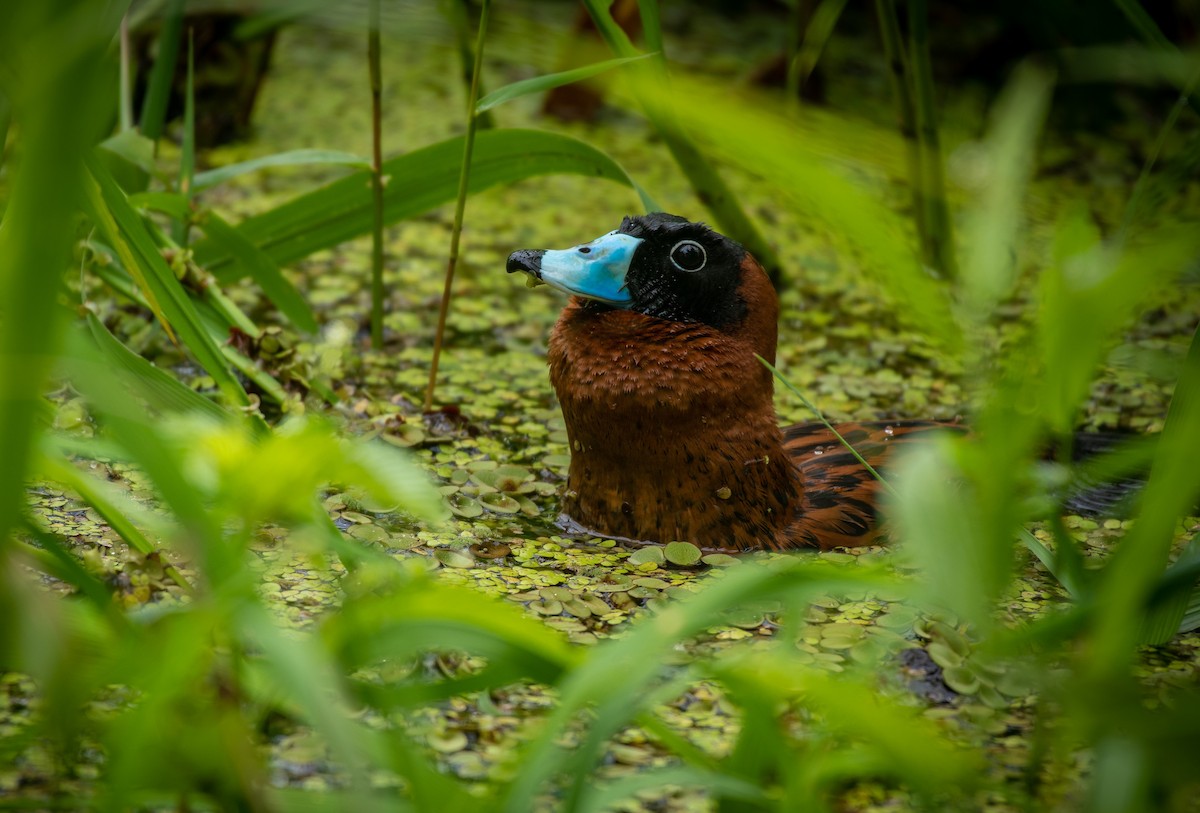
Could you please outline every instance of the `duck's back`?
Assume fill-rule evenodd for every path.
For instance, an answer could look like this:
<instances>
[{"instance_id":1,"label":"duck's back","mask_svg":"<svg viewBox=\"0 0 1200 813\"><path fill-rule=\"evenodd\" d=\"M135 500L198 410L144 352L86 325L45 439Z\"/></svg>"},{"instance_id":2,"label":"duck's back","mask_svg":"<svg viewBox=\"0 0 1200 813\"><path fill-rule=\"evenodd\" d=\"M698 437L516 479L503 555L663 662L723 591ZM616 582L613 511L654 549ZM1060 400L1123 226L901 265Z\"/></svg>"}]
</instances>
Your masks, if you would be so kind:
<instances>
[{"instance_id":1,"label":"duck's back","mask_svg":"<svg viewBox=\"0 0 1200 813\"><path fill-rule=\"evenodd\" d=\"M784 450L801 474L803 493L797 517L783 533L787 538L787 547L813 547L825 550L841 546L849 547L876 544L881 532L878 511L881 487L878 481L823 423L806 423L784 428ZM835 426L837 431L877 472L886 475L899 450L915 440L927 440L931 432L941 430L962 431L960 427L942 422L908 421L846 423Z\"/></svg>"}]
</instances>

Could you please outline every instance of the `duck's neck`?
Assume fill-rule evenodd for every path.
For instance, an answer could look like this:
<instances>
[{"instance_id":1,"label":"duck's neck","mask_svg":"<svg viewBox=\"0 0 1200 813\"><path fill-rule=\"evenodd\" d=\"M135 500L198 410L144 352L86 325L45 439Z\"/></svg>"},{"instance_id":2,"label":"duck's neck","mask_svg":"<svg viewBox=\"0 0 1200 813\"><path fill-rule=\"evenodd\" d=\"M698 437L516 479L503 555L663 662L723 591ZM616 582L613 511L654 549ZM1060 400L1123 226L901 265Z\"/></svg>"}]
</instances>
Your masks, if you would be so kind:
<instances>
[{"instance_id":1,"label":"duck's neck","mask_svg":"<svg viewBox=\"0 0 1200 813\"><path fill-rule=\"evenodd\" d=\"M736 550L783 545L780 535L793 518L801 491L799 475L785 454L773 405L771 374L753 356L774 357L775 319L757 330L731 334L702 324L669 322L622 310L604 310L575 300L564 311L551 337L549 352L551 378L563 409L572 455L563 508L570 518L599 534L645 541L687 540L706 548Z\"/></svg>"}]
</instances>

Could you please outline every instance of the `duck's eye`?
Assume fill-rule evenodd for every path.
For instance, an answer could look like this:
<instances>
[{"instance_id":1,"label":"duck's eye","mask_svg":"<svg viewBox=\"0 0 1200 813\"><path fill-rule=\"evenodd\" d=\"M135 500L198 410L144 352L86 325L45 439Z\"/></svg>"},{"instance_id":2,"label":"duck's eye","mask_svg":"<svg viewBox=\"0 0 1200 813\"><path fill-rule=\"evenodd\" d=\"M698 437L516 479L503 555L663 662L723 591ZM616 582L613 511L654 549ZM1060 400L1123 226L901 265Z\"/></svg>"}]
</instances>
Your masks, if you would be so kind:
<instances>
[{"instance_id":1,"label":"duck's eye","mask_svg":"<svg viewBox=\"0 0 1200 813\"><path fill-rule=\"evenodd\" d=\"M672 262L678 269L687 272L695 272L701 270L706 263L707 257L705 249L698 243L692 240L683 240L673 246L669 255Z\"/></svg>"}]
</instances>

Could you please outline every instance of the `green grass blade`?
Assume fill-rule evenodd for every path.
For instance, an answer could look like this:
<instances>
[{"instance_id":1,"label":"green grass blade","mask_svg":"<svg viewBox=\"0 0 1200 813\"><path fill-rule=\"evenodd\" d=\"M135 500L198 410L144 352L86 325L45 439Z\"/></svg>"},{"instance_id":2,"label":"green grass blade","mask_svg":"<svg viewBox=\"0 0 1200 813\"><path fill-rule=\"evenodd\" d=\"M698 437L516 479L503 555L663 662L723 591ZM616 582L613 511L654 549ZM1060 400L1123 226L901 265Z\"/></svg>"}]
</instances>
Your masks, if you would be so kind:
<instances>
[{"instance_id":1,"label":"green grass blade","mask_svg":"<svg viewBox=\"0 0 1200 813\"><path fill-rule=\"evenodd\" d=\"M98 579L87 571L56 535L43 530L31 521L25 521L23 532L29 535L41 546L40 550L32 547L23 552L48 574L74 587L105 617L116 627L126 626L128 618L117 609L110 590Z\"/></svg>"},{"instance_id":2,"label":"green grass blade","mask_svg":"<svg viewBox=\"0 0 1200 813\"><path fill-rule=\"evenodd\" d=\"M269 168L289 166L315 166L322 165L351 167L357 169L369 168L369 161L357 155L343 151L314 149L300 149L273 154L196 173L193 179L192 190L198 192L219 185L239 176Z\"/></svg>"},{"instance_id":3,"label":"green grass blade","mask_svg":"<svg viewBox=\"0 0 1200 813\"><path fill-rule=\"evenodd\" d=\"M755 355L759 362L769 369L773 375L787 389L800 400L853 456L888 493L895 497L895 491L892 487L879 473L840 433L816 406L806 397L769 362L760 356Z\"/></svg>"},{"instance_id":4,"label":"green grass blade","mask_svg":"<svg viewBox=\"0 0 1200 813\"><path fill-rule=\"evenodd\" d=\"M1170 567L1156 586L1147 603L1147 609L1141 621L1142 625L1138 638L1140 643L1158 645L1166 643L1178 633L1190 631L1185 620L1190 610L1200 596L1198 585L1200 578L1200 534L1196 534L1190 541L1176 562Z\"/></svg>"},{"instance_id":5,"label":"green grass blade","mask_svg":"<svg viewBox=\"0 0 1200 813\"><path fill-rule=\"evenodd\" d=\"M934 103L935 96L929 40L927 0L908 0L909 38L908 63L913 95L915 119L921 155L921 175L918 181L922 186L922 198L925 208L924 222L927 227L927 244L929 252L926 261L934 271L944 278L953 279L957 276L956 250L948 201L946 194L940 137Z\"/></svg>"},{"instance_id":6,"label":"green grass blade","mask_svg":"<svg viewBox=\"0 0 1200 813\"><path fill-rule=\"evenodd\" d=\"M0 232L0 337L0 500L0 556L25 499L23 482L38 430L36 416L43 407L42 397L60 345L65 311L56 301L75 238L75 208L82 203L83 153L99 122L111 114L111 102L99 85L106 75L98 67L118 23L121 10L50 1L42 3L8 5L0 32L0 48L7 66L19 74L19 81L2 80L23 139L23 158L10 177L9 194Z\"/></svg>"},{"instance_id":7,"label":"green grass blade","mask_svg":"<svg viewBox=\"0 0 1200 813\"><path fill-rule=\"evenodd\" d=\"M1026 64L1017 70L994 107L993 120L986 143L988 152L987 165L991 168L987 184L969 215L964 237L966 259L962 272L963 297L968 308L967 318L982 322L991 316L997 302L1010 294L1018 275L1016 252L1028 185L1033 175L1036 142L1048 111L1053 79L1043 71ZM925 190L931 194L944 195L943 190Z\"/></svg>"},{"instance_id":8,"label":"green grass blade","mask_svg":"<svg viewBox=\"0 0 1200 813\"><path fill-rule=\"evenodd\" d=\"M6 152L6 144L11 122L11 106L7 96L0 87L0 169L4 164Z\"/></svg>"},{"instance_id":9,"label":"green grass blade","mask_svg":"<svg viewBox=\"0 0 1200 813\"><path fill-rule=\"evenodd\" d=\"M138 192L128 196L129 204L140 210L152 210L162 212L177 220L185 219L189 213L189 201L185 196L171 192Z\"/></svg>"},{"instance_id":10,"label":"green grass blade","mask_svg":"<svg viewBox=\"0 0 1200 813\"><path fill-rule=\"evenodd\" d=\"M642 23L642 32L646 47L651 54L664 52L659 0L638 0L639 15Z\"/></svg>"},{"instance_id":11,"label":"green grass blade","mask_svg":"<svg viewBox=\"0 0 1200 813\"><path fill-rule=\"evenodd\" d=\"M200 217L197 224L215 247L227 253L238 267L233 273L238 276L250 276L287 319L300 330L311 334L319 330L314 314L299 290L282 275L279 268L271 258L215 212L210 210Z\"/></svg>"},{"instance_id":12,"label":"green grass blade","mask_svg":"<svg viewBox=\"0 0 1200 813\"><path fill-rule=\"evenodd\" d=\"M304 257L311 253L369 233L372 224L369 173L359 172L295 199L271 211L245 220L237 228L280 266ZM497 185L546 174L570 173L611 180L631 187L631 178L607 155L574 138L536 130L502 129L478 133L472 162L469 190L472 194ZM389 224L424 212L455 199L465 138L459 136L392 159L384 163L384 174L390 177L384 200L384 221ZM231 257L206 240L195 244L196 259L224 281L235 278Z\"/></svg>"},{"instance_id":13,"label":"green grass blade","mask_svg":"<svg viewBox=\"0 0 1200 813\"><path fill-rule=\"evenodd\" d=\"M128 517L130 504L128 500L107 483L88 476L66 462L56 457L51 450L46 452L37 465L43 476L60 483L75 492L96 511L107 524L132 548L145 556L157 553L158 549ZM178 570L168 562L163 561L164 571L175 583L186 591L191 592L191 586Z\"/></svg>"},{"instance_id":14,"label":"green grass blade","mask_svg":"<svg viewBox=\"0 0 1200 813\"><path fill-rule=\"evenodd\" d=\"M479 100L475 108L476 114L482 113L508 101L528 95L584 80L629 63L650 57L652 53L633 56L616 58L569 70L523 80L506 85L488 94Z\"/></svg>"},{"instance_id":15,"label":"green grass blade","mask_svg":"<svg viewBox=\"0 0 1200 813\"><path fill-rule=\"evenodd\" d=\"M328 744L341 770L348 774L351 794L355 799L350 809L362 809L369 790L368 773L369 757L352 719L340 677L331 659L326 656L310 635L288 635L271 619L260 604L246 604L238 615L237 624L247 641L262 653L263 665L287 698L299 708L307 721L319 732Z\"/></svg>"},{"instance_id":16,"label":"green grass blade","mask_svg":"<svg viewBox=\"0 0 1200 813\"><path fill-rule=\"evenodd\" d=\"M473 111L479 90L491 0L482 0L469 96L465 138L456 194L450 246L436 326L428 380L424 400L424 413L432 412L440 358L449 308L452 298L454 278L459 256L460 243L471 172L472 158L479 118ZM382 343L382 227L380 214L382 206L381 179L375 179L375 245L377 249L378 271L375 278L377 288L373 314L373 344L379 348Z\"/></svg>"},{"instance_id":17,"label":"green grass blade","mask_svg":"<svg viewBox=\"0 0 1200 813\"><path fill-rule=\"evenodd\" d=\"M140 218L108 174L93 160L88 160L93 183L89 188L94 190L90 202L93 215L110 244L127 246L123 254L133 259L135 268L139 268L144 289L162 309L162 315L178 332L181 340L213 379L229 401L240 408L250 406L250 400L242 386L229 370L222 354L205 329L198 313L171 270L166 264ZM132 273L134 268L126 268Z\"/></svg>"},{"instance_id":18,"label":"green grass blade","mask_svg":"<svg viewBox=\"0 0 1200 813\"><path fill-rule=\"evenodd\" d=\"M804 34L803 43L788 69L787 86L789 101L794 102L802 84L807 81L814 71L821 56L847 3L847 0L822 0L814 11Z\"/></svg>"},{"instance_id":19,"label":"green grass blade","mask_svg":"<svg viewBox=\"0 0 1200 813\"><path fill-rule=\"evenodd\" d=\"M581 653L569 645L561 635L525 616L518 608L477 592L435 582L419 576L399 582L393 590L348 597L342 610L323 624L322 635L327 645L352 670L379 660L412 655L430 644L476 652L485 647L491 659L512 661L534 679L551 680L581 660Z\"/></svg>"},{"instance_id":20,"label":"green grass blade","mask_svg":"<svg viewBox=\"0 0 1200 813\"><path fill-rule=\"evenodd\" d=\"M194 65L194 31L189 28L187 53L184 118L179 171L177 190L189 203L186 217L173 223L172 232L176 243L186 249L190 244L191 230L190 204L194 195L192 187L195 170L196 156Z\"/></svg>"},{"instance_id":21,"label":"green grass blade","mask_svg":"<svg viewBox=\"0 0 1200 813\"><path fill-rule=\"evenodd\" d=\"M1097 599L1096 627L1090 650L1090 667L1097 676L1110 676L1124 671L1138 641L1140 612L1165 568L1178 518L1190 512L1200 498L1200 467L1195 466L1195 450L1200 448L1200 332L1199 328L1192 340L1183 369L1173 394L1162 436L1157 446L1148 482L1141 496L1138 520L1107 564Z\"/></svg>"},{"instance_id":22,"label":"green grass blade","mask_svg":"<svg viewBox=\"0 0 1200 813\"><path fill-rule=\"evenodd\" d=\"M659 132L680 169L684 173L699 199L711 213L721 231L747 248L760 262L774 283L779 284L781 263L773 247L762 235L750 219L735 193L718 172L712 160L701 151L685 130L672 105L672 90L666 81L666 60L663 52L657 7L649 0L638 5L647 26L647 40L657 46L657 55L645 69L637 71L632 84L634 92L647 117ZM633 57L641 54L614 19L608 3L601 0L584 0L584 4L601 35L617 57Z\"/></svg>"},{"instance_id":23,"label":"green grass blade","mask_svg":"<svg viewBox=\"0 0 1200 813\"><path fill-rule=\"evenodd\" d=\"M218 420L226 420L231 416L218 405L181 383L171 375L130 350L110 333L99 319L89 311L86 315L89 329L97 346L106 358L111 368L124 374L125 380L151 407L164 412L200 412Z\"/></svg>"},{"instance_id":24,"label":"green grass blade","mask_svg":"<svg viewBox=\"0 0 1200 813\"><path fill-rule=\"evenodd\" d=\"M140 114L139 125L142 134L156 143L163 131L168 103L182 36L185 0L168 0L157 42L157 54L149 76L146 93Z\"/></svg>"}]
</instances>

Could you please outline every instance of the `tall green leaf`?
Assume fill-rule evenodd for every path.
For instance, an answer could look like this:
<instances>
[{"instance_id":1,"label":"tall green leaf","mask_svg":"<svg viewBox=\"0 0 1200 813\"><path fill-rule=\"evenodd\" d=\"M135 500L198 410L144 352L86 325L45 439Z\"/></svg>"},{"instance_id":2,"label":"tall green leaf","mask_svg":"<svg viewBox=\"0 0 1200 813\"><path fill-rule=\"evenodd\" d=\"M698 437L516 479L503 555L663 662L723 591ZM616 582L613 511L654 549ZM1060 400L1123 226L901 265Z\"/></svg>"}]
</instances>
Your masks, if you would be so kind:
<instances>
[{"instance_id":1,"label":"tall green leaf","mask_svg":"<svg viewBox=\"0 0 1200 813\"><path fill-rule=\"evenodd\" d=\"M89 201L93 216L111 244L127 246L126 253L133 258L142 272L142 281L162 310L162 315L179 334L181 340L210 375L227 398L236 406L249 407L250 400L242 386L230 371L219 349L210 337L190 299L162 257L140 218L103 167L93 160L88 160L88 167L97 191Z\"/></svg>"},{"instance_id":2,"label":"tall green leaf","mask_svg":"<svg viewBox=\"0 0 1200 813\"><path fill-rule=\"evenodd\" d=\"M64 310L55 301L71 251L75 208L82 203L83 149L100 136L99 125L111 112L111 99L101 90L110 77L103 59L121 15L120 2L109 7L49 0L45 2L6 4L0 17L0 49L10 70L0 71L0 90L10 103L22 137L22 159L11 179L11 192L0 228L0 338L0 500L0 557L23 500L23 480L37 431L35 417L61 341Z\"/></svg>"},{"instance_id":3,"label":"tall green leaf","mask_svg":"<svg viewBox=\"0 0 1200 813\"><path fill-rule=\"evenodd\" d=\"M247 219L237 228L280 266L315 252L369 233L372 221L371 197L368 172L359 172L295 199L269 212ZM545 174L570 173L604 178L632 187L633 181L611 158L575 138L535 130L503 129L478 133L471 168L469 192L475 193L496 185ZM463 150L463 137L458 137L385 161L383 171L388 180L384 198L384 221L391 224L454 200ZM240 275L232 266L232 257L209 240L196 243L195 258L225 282Z\"/></svg>"},{"instance_id":4,"label":"tall green leaf","mask_svg":"<svg viewBox=\"0 0 1200 813\"><path fill-rule=\"evenodd\" d=\"M185 0L168 0L157 40L157 52L150 74L139 120L139 128L144 136L156 142L162 134L177 61L183 26Z\"/></svg>"},{"instance_id":5,"label":"tall green leaf","mask_svg":"<svg viewBox=\"0 0 1200 813\"><path fill-rule=\"evenodd\" d=\"M476 115L514 99L584 80L629 63L648 58L654 54L643 54L633 56L617 58L587 65L578 68L518 81L502 87L479 99L475 107Z\"/></svg>"},{"instance_id":6,"label":"tall green leaf","mask_svg":"<svg viewBox=\"0 0 1200 813\"><path fill-rule=\"evenodd\" d=\"M238 266L238 276L248 276L258 284L266 295L297 328L308 333L315 333L318 328L315 317L305 298L295 286L285 278L272 258L212 210L202 213L196 224L215 246L229 255Z\"/></svg>"},{"instance_id":7,"label":"tall green leaf","mask_svg":"<svg viewBox=\"0 0 1200 813\"><path fill-rule=\"evenodd\" d=\"M296 166L316 166L323 165L352 167L358 169L368 168L370 162L360 156L342 151L314 149L300 149L291 151L276 153L245 161L227 165L196 173L193 179L192 189L196 192L218 185L245 174L273 167Z\"/></svg>"}]
</instances>

